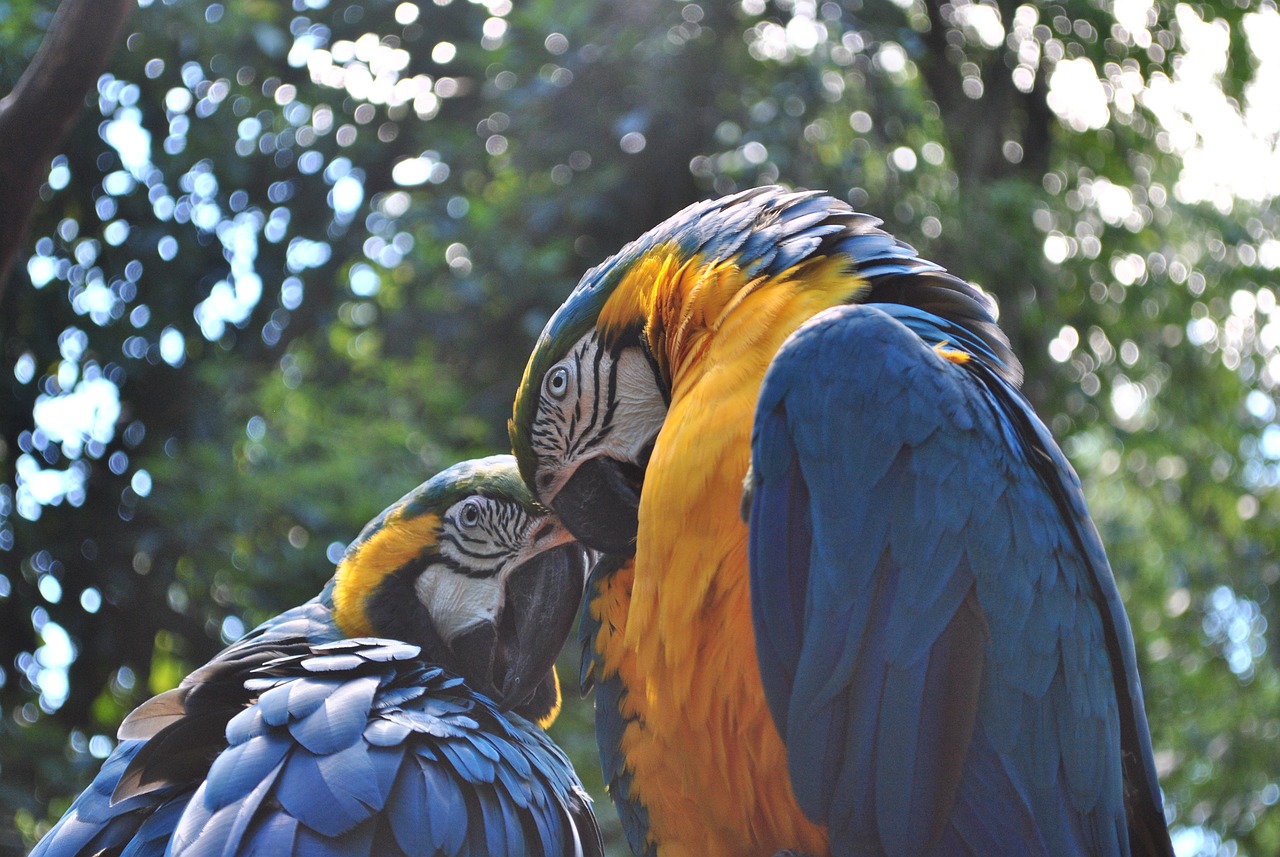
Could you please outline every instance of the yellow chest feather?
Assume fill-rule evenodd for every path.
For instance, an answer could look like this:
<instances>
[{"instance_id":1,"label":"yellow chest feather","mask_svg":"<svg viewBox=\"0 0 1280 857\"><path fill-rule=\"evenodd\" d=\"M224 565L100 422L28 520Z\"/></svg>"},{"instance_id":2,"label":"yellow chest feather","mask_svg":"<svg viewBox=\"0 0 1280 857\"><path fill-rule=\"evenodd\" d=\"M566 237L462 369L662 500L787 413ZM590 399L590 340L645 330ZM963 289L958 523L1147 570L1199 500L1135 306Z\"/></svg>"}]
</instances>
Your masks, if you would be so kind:
<instances>
[{"instance_id":1,"label":"yellow chest feather","mask_svg":"<svg viewBox=\"0 0 1280 857\"><path fill-rule=\"evenodd\" d=\"M846 276L841 288L815 289L756 283L711 330L681 332L680 353L666 355L673 372L671 407L649 463L640 505L640 524L630 598L615 592L592 603L606 627L597 641L607 672L618 672L628 688L626 715L636 718L623 735L624 752L633 775L632 794L648 808L651 840L659 845L659 855L771 855L786 847L821 856L829 852L824 830L805 819L792 795L783 746L767 709L757 665L749 596L746 527L738 515L742 481L748 467L751 425L764 371L785 337L814 312L848 300L853 287Z\"/></svg>"}]
</instances>

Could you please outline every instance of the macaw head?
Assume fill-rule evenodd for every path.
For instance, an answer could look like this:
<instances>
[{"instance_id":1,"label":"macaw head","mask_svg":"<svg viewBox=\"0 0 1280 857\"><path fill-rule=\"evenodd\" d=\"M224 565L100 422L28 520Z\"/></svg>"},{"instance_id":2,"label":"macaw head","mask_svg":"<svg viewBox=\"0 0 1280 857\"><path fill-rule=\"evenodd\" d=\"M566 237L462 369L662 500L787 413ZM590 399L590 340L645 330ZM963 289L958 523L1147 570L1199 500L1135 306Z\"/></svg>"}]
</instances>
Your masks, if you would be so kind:
<instances>
[{"instance_id":1,"label":"macaw head","mask_svg":"<svg viewBox=\"0 0 1280 857\"><path fill-rule=\"evenodd\" d=\"M510 436L522 475L543 504L550 506L584 545L611 554L634 554L643 475L684 368L698 359L697 335L688 331L713 329L763 283L783 284L794 293L813 293L814 312L836 303L877 301L913 305L954 324L960 346L1012 379L1021 371L995 321L994 304L981 290L916 255L914 249L878 228L880 221L820 192L761 187L687 207L588 272L548 322L531 355L515 400Z\"/></svg>"},{"instance_id":2,"label":"macaw head","mask_svg":"<svg viewBox=\"0 0 1280 857\"><path fill-rule=\"evenodd\" d=\"M386 637L420 645L425 657L461 675L469 685L504 706L545 725L555 718L561 700L553 662L569 633L581 597L587 566L586 553L554 515L537 503L521 479L512 456L497 456L455 464L410 492L366 525L339 564L333 588L334 616L347 637Z\"/></svg>"},{"instance_id":3,"label":"macaw head","mask_svg":"<svg viewBox=\"0 0 1280 857\"><path fill-rule=\"evenodd\" d=\"M554 509L584 545L609 554L634 554L640 496L648 459L666 417L671 398L673 366L660 341L667 337L666 325L679 326L680 298L723 267L740 279L771 271L778 259L775 249L751 237L764 234L771 212L824 197L813 192L795 193L767 186L688 206L585 274L569 297L548 321L528 361L508 428L522 475L542 502Z\"/></svg>"},{"instance_id":4,"label":"macaw head","mask_svg":"<svg viewBox=\"0 0 1280 857\"><path fill-rule=\"evenodd\" d=\"M657 297L650 287L661 271L684 264L698 252L672 224L695 219L706 204L685 211L587 272L566 302L555 312L536 343L517 394L509 432L522 475L541 500L556 511L584 544L608 554L634 553L640 492L650 451L665 420L670 396L670 377L661 354L652 347L651 301Z\"/></svg>"}]
</instances>

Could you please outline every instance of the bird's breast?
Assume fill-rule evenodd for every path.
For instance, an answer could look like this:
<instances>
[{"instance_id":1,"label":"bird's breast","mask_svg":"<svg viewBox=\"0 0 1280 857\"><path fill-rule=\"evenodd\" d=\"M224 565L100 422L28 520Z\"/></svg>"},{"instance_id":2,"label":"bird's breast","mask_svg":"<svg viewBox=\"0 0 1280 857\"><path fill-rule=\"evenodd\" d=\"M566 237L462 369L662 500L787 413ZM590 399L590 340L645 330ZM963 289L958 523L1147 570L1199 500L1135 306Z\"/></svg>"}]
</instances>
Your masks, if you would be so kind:
<instances>
[{"instance_id":1,"label":"bird's breast","mask_svg":"<svg viewBox=\"0 0 1280 857\"><path fill-rule=\"evenodd\" d=\"M674 385L670 410L651 457L642 495L634 577L629 598L597 602L611 634L601 631L604 662L615 664L627 689L623 751L632 774L631 793L649 812L650 836L662 855L770 855L787 847L819 856L828 852L825 833L803 816L792 795L784 747L769 714L759 674L750 609L746 527L737 512L748 462L751 425L762 376L782 340L808 315L824 307L773 305L754 308L746 300L735 328L707 338L694 365Z\"/></svg>"}]
</instances>

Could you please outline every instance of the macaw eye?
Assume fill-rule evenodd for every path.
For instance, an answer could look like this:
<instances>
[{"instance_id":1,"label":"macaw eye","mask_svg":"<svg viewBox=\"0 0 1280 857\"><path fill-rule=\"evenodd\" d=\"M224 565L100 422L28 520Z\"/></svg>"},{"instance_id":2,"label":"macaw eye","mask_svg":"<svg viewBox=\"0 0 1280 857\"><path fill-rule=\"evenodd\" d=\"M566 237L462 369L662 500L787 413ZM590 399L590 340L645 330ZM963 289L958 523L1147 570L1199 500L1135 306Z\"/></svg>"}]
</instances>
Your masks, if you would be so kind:
<instances>
[{"instance_id":1,"label":"macaw eye","mask_svg":"<svg viewBox=\"0 0 1280 857\"><path fill-rule=\"evenodd\" d=\"M472 500L465 503L460 511L459 518L463 526L470 527L474 527L479 523L481 515L480 506L478 502Z\"/></svg>"},{"instance_id":2,"label":"macaw eye","mask_svg":"<svg viewBox=\"0 0 1280 857\"><path fill-rule=\"evenodd\" d=\"M555 399L563 399L568 390L569 384L569 373L567 368L563 367L556 367L551 370L546 377L546 388L548 393Z\"/></svg>"}]
</instances>

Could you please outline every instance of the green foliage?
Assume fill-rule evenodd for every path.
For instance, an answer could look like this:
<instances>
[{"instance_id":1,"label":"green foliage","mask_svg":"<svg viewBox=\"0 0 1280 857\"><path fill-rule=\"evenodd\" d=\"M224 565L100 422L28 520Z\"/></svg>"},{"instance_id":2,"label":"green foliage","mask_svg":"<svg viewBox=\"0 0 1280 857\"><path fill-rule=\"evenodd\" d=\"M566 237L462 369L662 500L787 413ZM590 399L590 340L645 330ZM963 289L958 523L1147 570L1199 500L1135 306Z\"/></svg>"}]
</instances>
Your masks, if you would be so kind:
<instances>
[{"instance_id":1,"label":"green foliage","mask_svg":"<svg viewBox=\"0 0 1280 857\"><path fill-rule=\"evenodd\" d=\"M0 302L0 715L0 854L27 847L95 771L122 714L258 621L315 593L364 521L443 464L504 447L509 403L533 337L584 269L691 200L767 181L831 189L994 295L1028 372L1025 388L1080 470L1135 627L1157 754L1181 854L1274 853L1280 848L1280 680L1272 635L1280 567L1280 427L1275 423L1280 341L1274 273L1280 262L1273 185L1205 184L1213 128L1256 102L1263 47L1248 29L1277 15L1270 5L1091 2L950 4L903 0L586 3L572 0L238 3L142 3L129 36L50 173L26 252ZM594 790L615 854L626 850L598 781L588 701L574 701L572 651L560 664L570 703L554 731ZM0 1L0 87L10 88L37 47L53 2ZM1206 67L1203 94L1230 99L1207 125L1160 94ZM1054 77L1089 65L1098 97Z\"/></svg>"}]
</instances>

